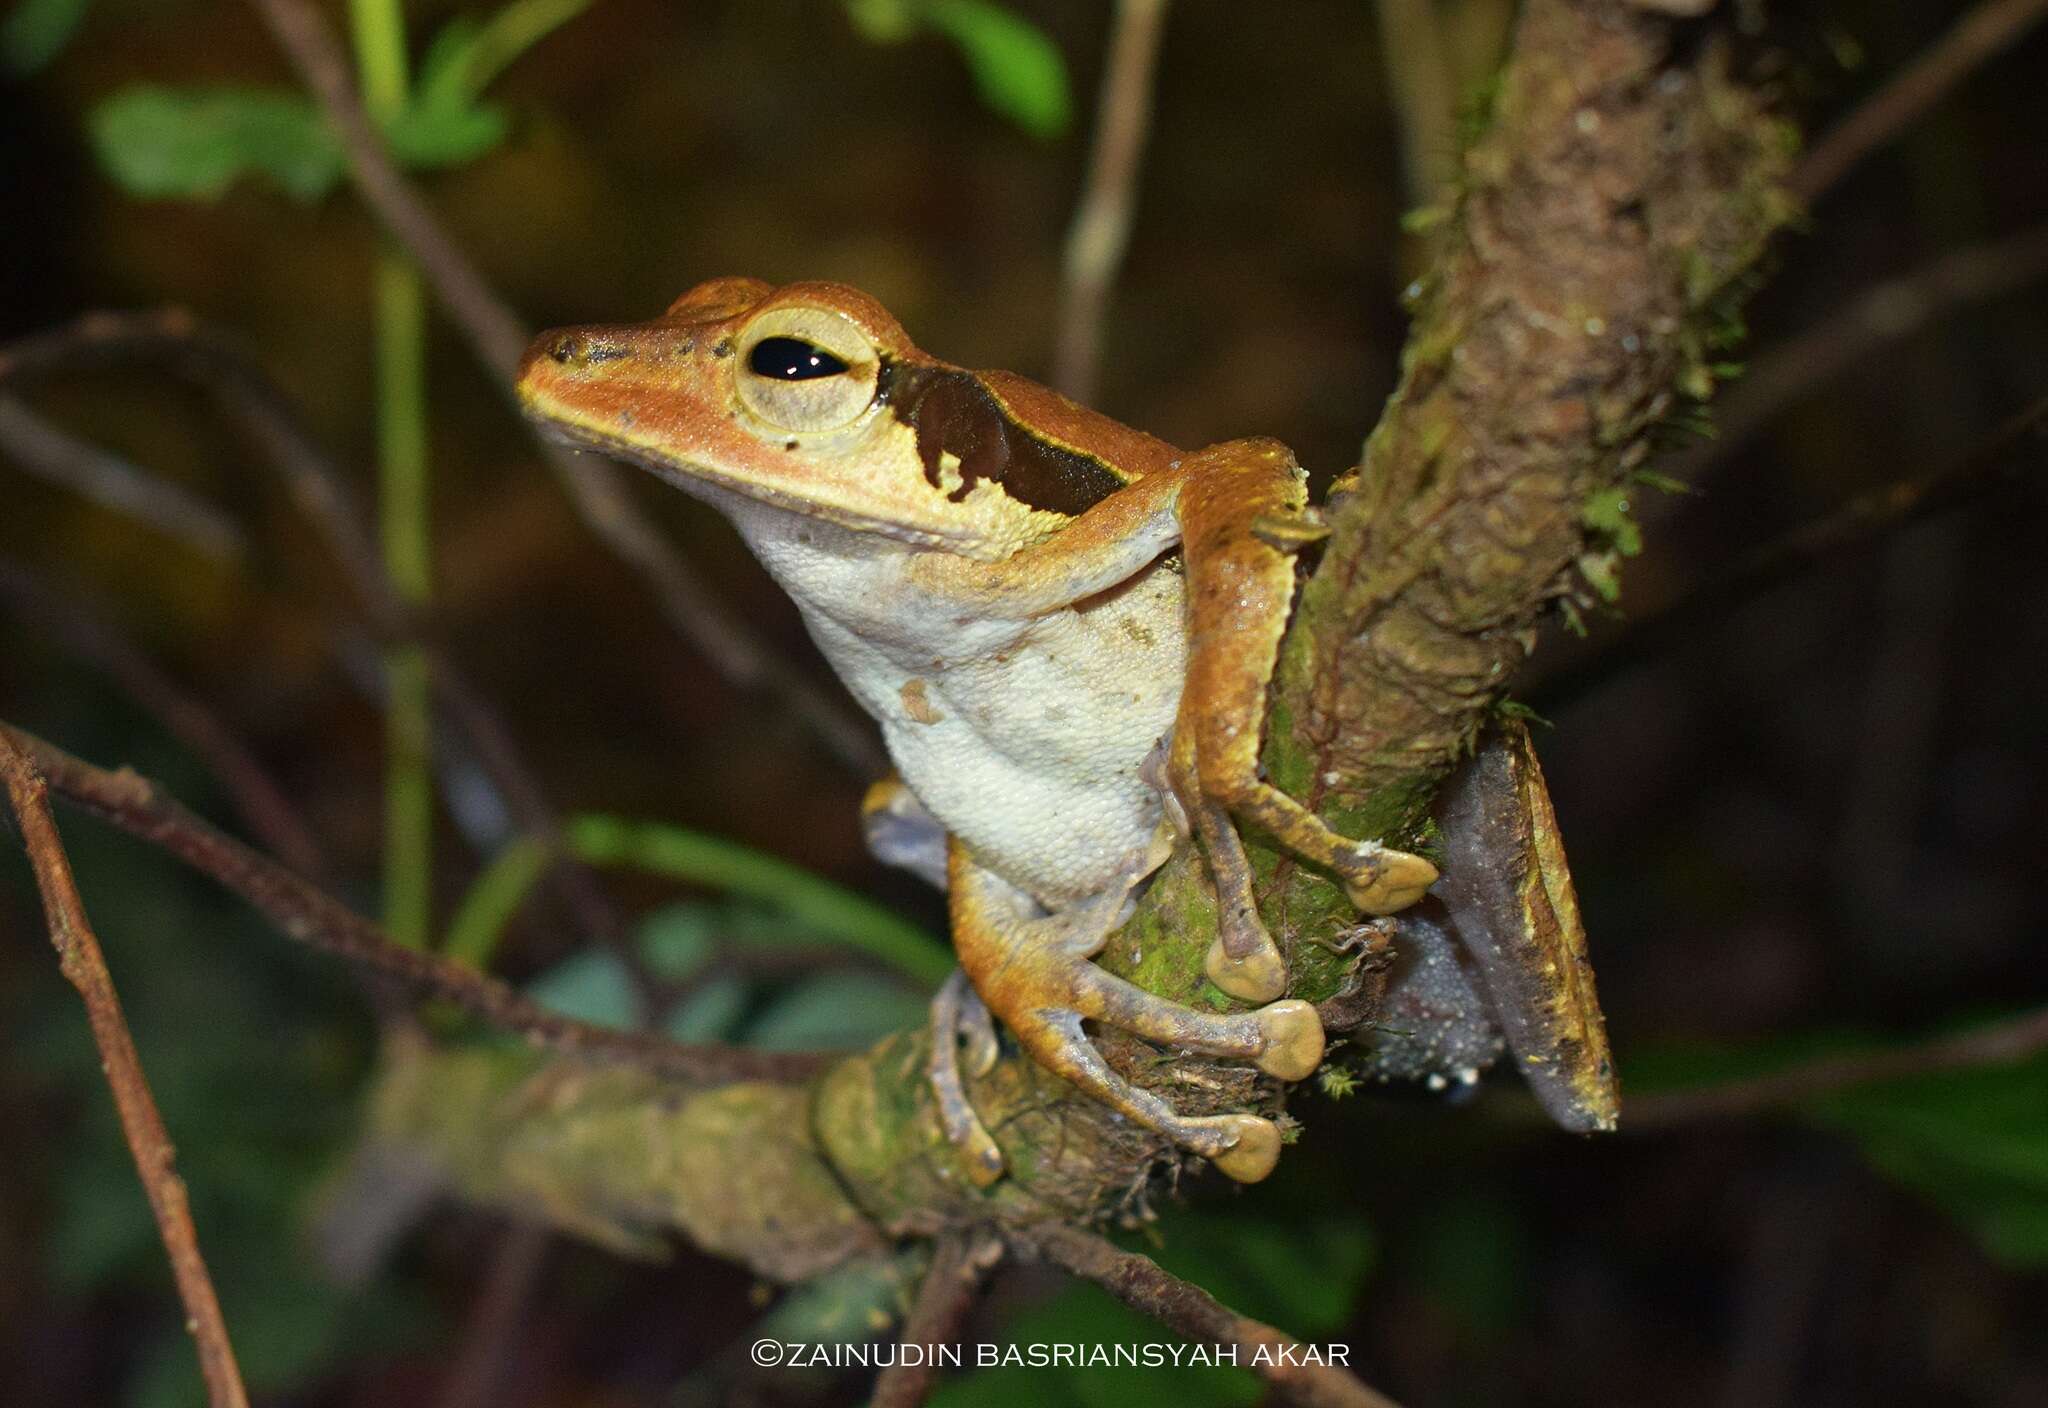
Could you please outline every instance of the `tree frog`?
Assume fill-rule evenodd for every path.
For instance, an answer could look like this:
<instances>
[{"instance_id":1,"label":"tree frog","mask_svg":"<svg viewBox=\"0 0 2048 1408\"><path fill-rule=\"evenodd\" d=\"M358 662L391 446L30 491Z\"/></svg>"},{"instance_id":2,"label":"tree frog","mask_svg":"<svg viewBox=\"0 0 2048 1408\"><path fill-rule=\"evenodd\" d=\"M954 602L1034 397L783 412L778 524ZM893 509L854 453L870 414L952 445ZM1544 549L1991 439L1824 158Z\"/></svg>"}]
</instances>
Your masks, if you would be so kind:
<instances>
[{"instance_id":1,"label":"tree frog","mask_svg":"<svg viewBox=\"0 0 2048 1408\"><path fill-rule=\"evenodd\" d=\"M994 1060L991 1011L1042 1066L1244 1182L1273 1169L1281 1140L1273 1122L1247 1113L1188 1118L1109 1068L1084 1034L1083 1021L1107 1024L1171 1048L1246 1060L1281 1080L1302 1080L1321 1064L1325 1033L1311 1004L1286 997L1287 966L1259 917L1239 824L1249 824L1339 880L1357 909L1378 916L1415 904L1438 876L1429 860L1339 833L1262 778L1258 764L1267 689L1295 588L1294 551L1322 535L1296 459L1276 441L1247 438L1189 454L1010 373L970 371L927 356L876 301L849 286L723 278L698 285L651 322L551 330L532 343L517 386L526 413L563 441L643 465L724 513L797 605L823 654L880 727L900 778L869 794L869 836L880 853L944 883L960 970L935 999L932 1077L940 1118L978 1183L1000 1177L1003 1158L975 1115L961 1078L961 1035L976 1066ZM1223 1014L1174 1004L1107 973L1090 961L1128 909L1133 890L1186 833L1198 840L1218 895L1219 932L1206 957L1209 977L1254 1009Z\"/></svg>"}]
</instances>

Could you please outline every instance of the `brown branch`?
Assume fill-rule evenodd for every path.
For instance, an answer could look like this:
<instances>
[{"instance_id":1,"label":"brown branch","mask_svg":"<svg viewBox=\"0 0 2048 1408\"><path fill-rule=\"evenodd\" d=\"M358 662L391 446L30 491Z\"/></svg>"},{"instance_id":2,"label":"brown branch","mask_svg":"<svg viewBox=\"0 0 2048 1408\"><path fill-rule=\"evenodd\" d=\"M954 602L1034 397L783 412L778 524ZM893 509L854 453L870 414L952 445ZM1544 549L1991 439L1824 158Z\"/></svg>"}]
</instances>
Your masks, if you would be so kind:
<instances>
[{"instance_id":1,"label":"brown branch","mask_svg":"<svg viewBox=\"0 0 2048 1408\"><path fill-rule=\"evenodd\" d=\"M531 333L486 281L393 163L361 105L348 63L326 20L308 0L252 0L341 141L357 191L373 214L413 259L486 369L507 396ZM573 454L542 441L543 452L584 522L651 586L667 621L730 681L784 701L836 758L861 775L874 776L887 768L871 727L759 641L742 619L717 602L634 503L618 468L596 456Z\"/></svg>"},{"instance_id":2,"label":"brown branch","mask_svg":"<svg viewBox=\"0 0 2048 1408\"><path fill-rule=\"evenodd\" d=\"M68 800L185 862L241 896L290 938L397 981L418 994L444 1000L494 1026L516 1033L532 1044L575 1055L629 1062L646 1070L700 1083L746 1080L804 1081L832 1059L819 1054L760 1052L716 1044L684 1045L653 1035L615 1031L563 1017L527 999L506 984L443 957L401 947L375 925L276 862L225 835L163 793L153 782L129 770L105 772L2 722L0 734L29 755L52 789Z\"/></svg>"},{"instance_id":3,"label":"brown branch","mask_svg":"<svg viewBox=\"0 0 2048 1408\"><path fill-rule=\"evenodd\" d=\"M247 545L239 526L221 510L174 484L147 473L124 458L69 435L12 397L0 397L0 447L23 469L98 504L139 521L199 553L218 560L232 560L243 555Z\"/></svg>"},{"instance_id":4,"label":"brown branch","mask_svg":"<svg viewBox=\"0 0 2048 1408\"><path fill-rule=\"evenodd\" d=\"M1714 437L1663 461L1659 468L1690 484L1699 484L1710 469L1743 445L1781 411L1858 362L1917 333L1940 316L1962 306L1997 298L2048 278L2048 224L1994 241L1945 254L1921 267L1867 288L1811 328L1755 358L1714 414Z\"/></svg>"},{"instance_id":5,"label":"brown branch","mask_svg":"<svg viewBox=\"0 0 2048 1408\"><path fill-rule=\"evenodd\" d=\"M1051 384L1075 400L1090 401L1095 389L1108 296L1127 252L1136 202L1135 192L1152 114L1154 80L1167 0L1119 0L1099 97L1099 115L1084 188L1070 225L1062 265L1062 280Z\"/></svg>"},{"instance_id":6,"label":"brown branch","mask_svg":"<svg viewBox=\"0 0 2048 1408\"><path fill-rule=\"evenodd\" d=\"M194 1337L211 1408L247 1408L248 1401L217 1298L200 1249L183 1182L175 1171L173 1146L153 1098L96 936L90 925L48 803L44 780L16 737L0 727L0 768L44 905L51 940L63 973L81 995L123 1131L171 1264L189 1330Z\"/></svg>"},{"instance_id":7,"label":"brown branch","mask_svg":"<svg viewBox=\"0 0 2048 1408\"><path fill-rule=\"evenodd\" d=\"M977 1242L972 1232L947 1232L936 1238L931 1261L900 1333L900 1343L930 1349L955 1343L962 1325L975 1306L1001 1254L1000 1242ZM879 1373L867 1408L917 1408L930 1396L938 1377L938 1355L929 1352L913 1363L894 1362Z\"/></svg>"},{"instance_id":8,"label":"brown branch","mask_svg":"<svg viewBox=\"0 0 2048 1408\"><path fill-rule=\"evenodd\" d=\"M1363 1382L1349 1370L1329 1364L1304 1363L1300 1342L1271 1326L1232 1311L1201 1288L1168 1273L1147 1257L1123 1250L1097 1234L1064 1223L1032 1230L1031 1242L1065 1269L1104 1288L1125 1305L1162 1323L1188 1339L1233 1351L1239 1366L1253 1370L1288 1401L1310 1408L1395 1408L1394 1401Z\"/></svg>"},{"instance_id":9,"label":"brown branch","mask_svg":"<svg viewBox=\"0 0 2048 1408\"><path fill-rule=\"evenodd\" d=\"M2021 474L2041 469L2040 459L2019 452L2048 436L2048 395L2029 404L1949 464L1931 474L1897 482L1860 494L1836 509L1762 545L1700 587L1634 619L1595 656L1546 678L1534 695L1538 709L1556 709L1726 617L1740 605L1830 557L1970 503Z\"/></svg>"},{"instance_id":10,"label":"brown branch","mask_svg":"<svg viewBox=\"0 0 2048 1408\"><path fill-rule=\"evenodd\" d=\"M2023 1016L1911 1045L1867 1053L1825 1057L1767 1075L1689 1090L1676 1090L1630 1098L1621 1128L1630 1133L1661 1130L1706 1121L1739 1118L1807 1102L1867 1084L1982 1067L2011 1065L2048 1051L2048 1007Z\"/></svg>"},{"instance_id":11,"label":"brown branch","mask_svg":"<svg viewBox=\"0 0 2048 1408\"><path fill-rule=\"evenodd\" d=\"M550 873L553 885L585 933L616 943L622 924L589 868L566 855L558 816L507 725L395 589L341 474L282 389L227 341L179 310L138 313L95 313L57 329L0 347L0 383L77 369L139 362L161 365L206 392L246 432L332 554L380 644L414 646L428 661L430 679L444 711L474 752L520 830L548 842L559 858Z\"/></svg>"},{"instance_id":12,"label":"brown branch","mask_svg":"<svg viewBox=\"0 0 2048 1408\"><path fill-rule=\"evenodd\" d=\"M437 1408L487 1408L502 1400L514 1347L513 1342L545 1267L552 1234L543 1226L519 1222L504 1226L463 1331L437 1403Z\"/></svg>"},{"instance_id":13,"label":"brown branch","mask_svg":"<svg viewBox=\"0 0 2048 1408\"><path fill-rule=\"evenodd\" d=\"M283 789L213 710L172 680L98 614L76 599L47 589L22 565L0 556L0 596L26 623L59 640L68 651L110 676L132 700L197 757L226 789L255 836L292 868L312 878L325 875L328 863L320 846Z\"/></svg>"},{"instance_id":14,"label":"brown branch","mask_svg":"<svg viewBox=\"0 0 2048 1408\"><path fill-rule=\"evenodd\" d=\"M2037 22L2048 16L2048 0L1982 0L1944 35L1817 142L1799 164L1788 183L1788 189L1803 202L1812 204L1866 157L1904 132L1961 79L2016 41Z\"/></svg>"}]
</instances>

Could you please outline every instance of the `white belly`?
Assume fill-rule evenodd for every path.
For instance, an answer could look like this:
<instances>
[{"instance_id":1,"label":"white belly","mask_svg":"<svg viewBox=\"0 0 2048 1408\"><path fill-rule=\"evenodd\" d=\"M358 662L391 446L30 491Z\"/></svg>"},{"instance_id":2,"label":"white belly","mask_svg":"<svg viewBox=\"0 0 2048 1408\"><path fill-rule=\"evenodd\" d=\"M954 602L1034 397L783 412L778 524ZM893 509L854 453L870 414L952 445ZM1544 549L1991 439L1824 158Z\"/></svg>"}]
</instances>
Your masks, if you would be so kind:
<instances>
[{"instance_id":1,"label":"white belly","mask_svg":"<svg viewBox=\"0 0 2048 1408\"><path fill-rule=\"evenodd\" d=\"M1052 908L1096 894L1127 872L1145 850L1161 816L1160 796L1138 773L1173 723L1185 670L1184 598L1180 576L1159 566L1085 605L1027 622L959 622L944 604L921 596L901 579L907 550L892 544L846 544L830 533L807 544L755 542L756 552L801 605L814 637L855 696L882 725L888 750L902 778L927 809L989 869Z\"/></svg>"}]
</instances>

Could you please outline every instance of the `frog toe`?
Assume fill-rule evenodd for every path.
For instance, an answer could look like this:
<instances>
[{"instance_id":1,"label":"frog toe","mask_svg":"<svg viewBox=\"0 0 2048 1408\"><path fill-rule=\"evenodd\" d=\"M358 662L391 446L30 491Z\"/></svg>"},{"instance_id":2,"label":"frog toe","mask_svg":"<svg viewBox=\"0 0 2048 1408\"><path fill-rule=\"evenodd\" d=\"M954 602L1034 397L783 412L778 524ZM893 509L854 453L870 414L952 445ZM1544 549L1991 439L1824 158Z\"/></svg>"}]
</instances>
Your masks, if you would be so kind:
<instances>
[{"instance_id":1,"label":"frog toe","mask_svg":"<svg viewBox=\"0 0 2048 1408\"><path fill-rule=\"evenodd\" d=\"M1363 913L1381 915L1396 913L1418 902L1439 876L1438 868L1424 857L1369 844L1360 846L1357 867L1346 869L1343 876L1345 890L1353 905Z\"/></svg>"},{"instance_id":2,"label":"frog toe","mask_svg":"<svg viewBox=\"0 0 2048 1408\"><path fill-rule=\"evenodd\" d=\"M1205 971L1210 980L1225 993L1247 1002L1270 1002L1284 994L1288 981L1288 972L1285 962L1269 941L1243 958L1233 958L1221 935L1209 947L1205 962Z\"/></svg>"},{"instance_id":3,"label":"frog toe","mask_svg":"<svg viewBox=\"0 0 2048 1408\"><path fill-rule=\"evenodd\" d=\"M1325 1048L1325 1037L1320 1018L1312 1005L1298 998L1273 1003L1253 1013L1265 1043L1255 1060L1258 1067L1268 1074L1285 1081L1300 1081L1312 1074L1321 1064Z\"/></svg>"},{"instance_id":4,"label":"frog toe","mask_svg":"<svg viewBox=\"0 0 2048 1408\"><path fill-rule=\"evenodd\" d=\"M1257 1116L1237 1114L1190 1120L1189 1124L1215 1128L1228 1137L1228 1146L1210 1158L1217 1168L1234 1181L1247 1184L1260 1182L1270 1175L1276 1167L1282 1142L1279 1129L1273 1122Z\"/></svg>"}]
</instances>

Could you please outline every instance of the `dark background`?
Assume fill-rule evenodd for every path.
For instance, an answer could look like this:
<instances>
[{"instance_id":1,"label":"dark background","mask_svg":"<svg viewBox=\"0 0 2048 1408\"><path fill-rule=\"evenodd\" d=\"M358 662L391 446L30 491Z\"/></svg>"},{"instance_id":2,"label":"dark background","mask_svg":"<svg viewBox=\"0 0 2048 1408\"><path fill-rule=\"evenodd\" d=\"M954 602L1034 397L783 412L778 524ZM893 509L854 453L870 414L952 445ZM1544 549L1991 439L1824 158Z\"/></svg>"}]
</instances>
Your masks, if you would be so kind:
<instances>
[{"instance_id":1,"label":"dark background","mask_svg":"<svg viewBox=\"0 0 2048 1408\"><path fill-rule=\"evenodd\" d=\"M1309 1134L1270 1184L1243 1193L1202 1178L1164 1237L1304 1338L1347 1342L1367 1379L1408 1404L2048 1403L2048 1062L2011 1071L1918 1084L1784 1118L1585 1141L1524 1126L1507 1076L1462 1109L1408 1092L1298 1101ZM1584 642L1555 629L1520 691L1555 723L1541 737L1628 1089L1855 1037L1900 1040L2044 1000L2041 503L2039 441L1963 509L1821 561L1619 666L1599 662L1620 621L1596 611ZM1078 186L1109 7L1079 0L1017 0L1070 62L1077 124L1065 138L1033 139L979 103L959 53L937 37L879 48L823 0L603 0L518 63L497 89L517 127L492 155L423 180L458 236L531 323L643 318L711 274L839 278L873 291L928 349L957 362L1044 373L1065 227ZM1245 7L1187 1L1170 14L1133 248L1112 304L1099 405L1181 445L1271 433L1324 474L1350 464L1397 372L1401 287L1420 268L1372 6L1338 1ZM486 1213L441 1209L367 1286L340 1290L319 1274L305 1228L350 1131L374 1031L344 974L294 952L211 888L75 814L60 820L180 1151L243 1358L267 1403L433 1403L504 1227ZM431 353L437 628L507 713L560 807L675 820L799 861L940 928L937 899L865 858L855 824L862 786L773 706L737 693L665 628L638 582L586 533L462 344L438 323ZM134 200L100 172L85 135L93 106L131 82L289 84L249 8L178 0L104 0L53 65L0 88L0 333L12 338L96 309L182 305L226 331L288 388L369 497L371 224L346 192L307 205L251 180L211 204ZM356 635L337 574L239 438L161 376L62 377L32 395L47 416L230 509L254 546L229 568L0 462L0 549L62 595L87 598L257 750L343 866L346 898L375 908L382 724L334 647ZM23 864L0 862L0 1401L155 1405L191 1401L178 1317L72 996L55 972ZM1680 450L1693 493L1643 505L1649 546L1625 571L1623 607L1640 616L1696 589L1747 551L1879 484L1935 471L2048 386L2048 298L2018 280L1852 362L1739 440ZM1755 365L1880 282L2048 221L2048 33L2035 33L1974 75L1786 236L1751 313ZM864 1380L744 1369L755 1296L745 1274L689 1253L651 1269L557 1242L508 1344L500 1405L861 1401ZM102 765L133 764L233 825L204 770L36 620L0 616L0 715ZM1918 53L1966 7L1845 1L1774 18L1757 47L1792 112L1820 131ZM795 614L716 517L648 482L638 496L729 604L822 680ZM953 1402L1062 1401L1253 1401L1246 1379L1044 1375L954 1383ZM973 1336L1126 1338L1128 1324L1032 1270L1005 1275ZM562 962L577 940L544 900L513 930L498 967L524 979ZM452 824L439 849L444 919L478 864ZM1497 6L1449 3L1476 83ZM613 891L635 913L674 898L673 887L620 877ZM456 9L415 6L417 34Z\"/></svg>"}]
</instances>

